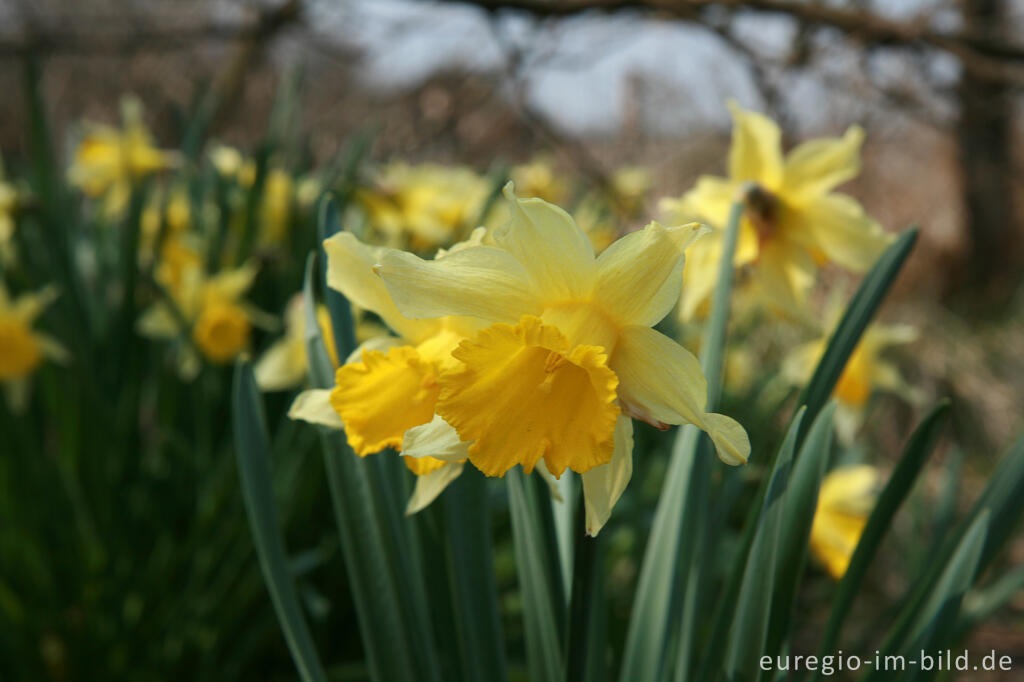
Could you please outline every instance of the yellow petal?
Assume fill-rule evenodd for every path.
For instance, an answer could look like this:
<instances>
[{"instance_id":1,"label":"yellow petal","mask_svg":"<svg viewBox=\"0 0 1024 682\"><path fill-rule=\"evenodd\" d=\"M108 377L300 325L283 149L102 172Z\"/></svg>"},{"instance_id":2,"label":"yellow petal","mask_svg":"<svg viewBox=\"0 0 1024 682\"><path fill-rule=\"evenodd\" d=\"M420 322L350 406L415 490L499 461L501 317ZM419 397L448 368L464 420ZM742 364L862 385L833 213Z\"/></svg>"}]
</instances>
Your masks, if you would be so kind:
<instances>
[{"instance_id":1,"label":"yellow petal","mask_svg":"<svg viewBox=\"0 0 1024 682\"><path fill-rule=\"evenodd\" d=\"M620 416L617 421L615 431L615 446L612 458L609 463L592 469L581 475L586 517L586 532L590 537L595 537L610 517L612 509L625 489L632 475L633 463L633 422L628 416Z\"/></svg>"},{"instance_id":2,"label":"yellow petal","mask_svg":"<svg viewBox=\"0 0 1024 682\"><path fill-rule=\"evenodd\" d=\"M869 269L892 241L894 237L883 230L880 224L866 214L860 204L850 197L838 193L812 199L799 209L795 217L797 228L820 249L829 260L855 272L863 272Z\"/></svg>"},{"instance_id":3,"label":"yellow petal","mask_svg":"<svg viewBox=\"0 0 1024 682\"><path fill-rule=\"evenodd\" d=\"M4 382L24 378L33 372L43 361L43 350L29 326L17 317L8 314L0 315L0 382Z\"/></svg>"},{"instance_id":4,"label":"yellow petal","mask_svg":"<svg viewBox=\"0 0 1024 682\"><path fill-rule=\"evenodd\" d=\"M441 493L444 489L461 475L464 467L463 462L445 464L433 471L424 475L417 476L415 487L406 507L405 514L409 516L419 512L433 502Z\"/></svg>"},{"instance_id":5,"label":"yellow petal","mask_svg":"<svg viewBox=\"0 0 1024 682\"><path fill-rule=\"evenodd\" d=\"M683 277L685 250L698 238L709 230L697 223L667 228L653 221L644 229L622 237L605 250L598 259L598 280L596 296L605 312L619 325L632 325L652 326L668 314L678 299Z\"/></svg>"},{"instance_id":6,"label":"yellow petal","mask_svg":"<svg viewBox=\"0 0 1024 682\"><path fill-rule=\"evenodd\" d=\"M254 368L254 372L257 384L264 391L277 391L286 390L302 384L305 378L308 367L304 345L302 341L287 336L269 347L259 359Z\"/></svg>"},{"instance_id":7,"label":"yellow petal","mask_svg":"<svg viewBox=\"0 0 1024 682\"><path fill-rule=\"evenodd\" d=\"M465 365L441 376L442 390L436 411L457 430L462 440L475 441L469 448L470 461L487 476L500 475L520 463L528 474L542 457L555 477L568 467L580 474L611 460L614 445L613 432L619 411L615 404L617 379L607 366L604 352L593 346L571 347L557 328L542 324L539 318L526 316L515 326L496 324L482 331L473 339L463 341L453 355Z\"/></svg>"},{"instance_id":8,"label":"yellow petal","mask_svg":"<svg viewBox=\"0 0 1024 682\"><path fill-rule=\"evenodd\" d=\"M737 197L737 184L727 179L708 175L704 175L699 177L694 187L678 200L663 200L659 208L669 221L677 224L696 220L710 225L716 228L724 228L727 222L731 206Z\"/></svg>"},{"instance_id":9,"label":"yellow petal","mask_svg":"<svg viewBox=\"0 0 1024 682\"><path fill-rule=\"evenodd\" d=\"M744 464L749 456L750 446L746 433L740 425L729 417L704 411L707 400L707 383L696 357L673 340L648 327L632 326L623 329L610 364L620 381L619 394L623 412L659 427L665 427L670 424L690 423L706 431L714 443L720 459L728 464Z\"/></svg>"},{"instance_id":10,"label":"yellow petal","mask_svg":"<svg viewBox=\"0 0 1024 682\"><path fill-rule=\"evenodd\" d=\"M289 409L288 418L337 429L345 428L343 422L331 404L330 397L331 389L312 389L301 392L297 395Z\"/></svg>"},{"instance_id":11,"label":"yellow petal","mask_svg":"<svg viewBox=\"0 0 1024 682\"><path fill-rule=\"evenodd\" d=\"M845 573L867 521L866 517L855 517L829 512L818 512L815 516L812 526L809 546L812 552L823 564L833 578L839 580Z\"/></svg>"},{"instance_id":12,"label":"yellow petal","mask_svg":"<svg viewBox=\"0 0 1024 682\"><path fill-rule=\"evenodd\" d=\"M144 336L154 338L170 338L178 335L182 331L176 318L166 306L158 303L151 306L142 313L136 323L137 332Z\"/></svg>"},{"instance_id":13,"label":"yellow petal","mask_svg":"<svg viewBox=\"0 0 1024 682\"><path fill-rule=\"evenodd\" d=\"M824 564L832 576L838 579L844 574L877 498L879 479L878 470L871 466L861 465L838 469L828 474L822 482L811 532L810 545L812 551Z\"/></svg>"},{"instance_id":14,"label":"yellow petal","mask_svg":"<svg viewBox=\"0 0 1024 682\"><path fill-rule=\"evenodd\" d=\"M874 506L877 496L880 480L880 472L875 466L862 464L838 468L830 472L823 481L819 495L819 507L846 514L865 517L869 515Z\"/></svg>"},{"instance_id":15,"label":"yellow petal","mask_svg":"<svg viewBox=\"0 0 1024 682\"><path fill-rule=\"evenodd\" d=\"M331 403L345 424L348 441L357 454L364 456L389 447L400 448L405 433L409 428L432 421L439 390L435 365L423 360L413 347L403 346L388 350L386 354L376 351L364 351L361 362L344 365L337 370Z\"/></svg>"},{"instance_id":16,"label":"yellow petal","mask_svg":"<svg viewBox=\"0 0 1024 682\"><path fill-rule=\"evenodd\" d=\"M402 454L410 458L427 458L447 462L453 462L468 459L468 450L470 443L461 440L455 429L451 426L439 415L435 415L429 423L413 427L405 432L401 448Z\"/></svg>"},{"instance_id":17,"label":"yellow petal","mask_svg":"<svg viewBox=\"0 0 1024 682\"><path fill-rule=\"evenodd\" d=\"M791 151L785 160L782 193L790 199L801 199L825 194L837 186L857 176L860 171L860 150L864 137L864 131L858 126L851 126L841 138L822 138L804 142Z\"/></svg>"},{"instance_id":18,"label":"yellow petal","mask_svg":"<svg viewBox=\"0 0 1024 682\"><path fill-rule=\"evenodd\" d=\"M731 181L738 183L749 181L757 183L769 191L775 191L781 183L782 178L781 133L779 127L769 118L761 114L743 109L731 101L729 107L732 113L734 124L729 155L729 173Z\"/></svg>"},{"instance_id":19,"label":"yellow petal","mask_svg":"<svg viewBox=\"0 0 1024 682\"><path fill-rule=\"evenodd\" d=\"M384 283L373 269L388 249L365 245L348 232L341 231L326 240L323 245L328 258L327 275L328 285L341 293L356 306L375 313L401 337L416 341L424 333L425 325L421 322L408 319L399 313Z\"/></svg>"},{"instance_id":20,"label":"yellow petal","mask_svg":"<svg viewBox=\"0 0 1024 682\"><path fill-rule=\"evenodd\" d=\"M803 313L809 293L815 281L817 268L809 253L799 246L782 239L770 239L762 245L760 256L753 273L753 285L757 293L766 303L777 311L795 317L800 317Z\"/></svg>"},{"instance_id":21,"label":"yellow petal","mask_svg":"<svg viewBox=\"0 0 1024 682\"><path fill-rule=\"evenodd\" d=\"M508 252L496 247L477 246L450 253L441 259L426 261L410 253L391 251L383 255L377 271L383 279L399 311L411 318L435 318L447 316L472 316L491 321L516 322L522 314L541 313L541 303L533 293L523 266Z\"/></svg>"},{"instance_id":22,"label":"yellow petal","mask_svg":"<svg viewBox=\"0 0 1024 682\"><path fill-rule=\"evenodd\" d=\"M547 301L556 301L586 298L592 290L596 275L593 247L589 239L564 210L539 198L521 200L516 197L511 182L505 186L504 194L510 205L511 219L506 225L494 231L493 238L496 244L510 253L525 269L533 288Z\"/></svg>"},{"instance_id":23,"label":"yellow petal","mask_svg":"<svg viewBox=\"0 0 1024 682\"><path fill-rule=\"evenodd\" d=\"M258 271L257 267L248 263L238 268L222 272L210 278L206 283L204 293L208 296L233 301L239 299L252 286Z\"/></svg>"}]
</instances>

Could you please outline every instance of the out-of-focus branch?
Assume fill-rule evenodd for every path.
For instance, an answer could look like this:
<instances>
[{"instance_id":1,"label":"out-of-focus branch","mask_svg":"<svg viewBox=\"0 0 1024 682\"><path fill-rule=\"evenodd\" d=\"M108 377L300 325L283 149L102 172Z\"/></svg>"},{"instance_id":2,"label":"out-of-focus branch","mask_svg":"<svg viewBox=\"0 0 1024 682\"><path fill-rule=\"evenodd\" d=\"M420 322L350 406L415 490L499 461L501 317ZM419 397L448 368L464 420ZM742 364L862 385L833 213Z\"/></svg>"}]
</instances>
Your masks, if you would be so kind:
<instances>
[{"instance_id":1,"label":"out-of-focus branch","mask_svg":"<svg viewBox=\"0 0 1024 682\"><path fill-rule=\"evenodd\" d=\"M207 23L194 26L176 27L152 27L114 32L102 32L64 29L52 30L36 27L27 35L21 38L0 40L0 57L18 57L30 54L43 55L128 55L143 52L170 52L191 48L200 43L209 43L242 41L259 43L285 26L297 22L301 16L301 2L289 0L280 6L260 12L254 20L234 23Z\"/></svg>"},{"instance_id":2,"label":"out-of-focus branch","mask_svg":"<svg viewBox=\"0 0 1024 682\"><path fill-rule=\"evenodd\" d=\"M807 24L840 29L852 39L875 45L906 46L927 46L953 54L969 69L980 77L1022 83L1024 79L1017 67L1024 65L1024 46L965 31L955 32L936 31L924 21L902 21L892 20L862 9L850 9L821 4L802 3L791 0L444 0L450 2L475 6L487 11L518 10L542 17L567 17L589 12L642 11L691 21L701 9L712 6L749 10L787 15Z\"/></svg>"}]
</instances>

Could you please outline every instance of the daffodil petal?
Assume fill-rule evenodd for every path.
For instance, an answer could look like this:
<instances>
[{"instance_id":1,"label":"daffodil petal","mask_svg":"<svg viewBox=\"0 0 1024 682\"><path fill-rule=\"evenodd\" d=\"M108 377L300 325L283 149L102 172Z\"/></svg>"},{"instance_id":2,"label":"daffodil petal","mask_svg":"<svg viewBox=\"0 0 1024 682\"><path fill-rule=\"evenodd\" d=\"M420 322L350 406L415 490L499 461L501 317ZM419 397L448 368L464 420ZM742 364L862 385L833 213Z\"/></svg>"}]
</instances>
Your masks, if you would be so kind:
<instances>
[{"instance_id":1,"label":"daffodil petal","mask_svg":"<svg viewBox=\"0 0 1024 682\"><path fill-rule=\"evenodd\" d=\"M613 508L627 486L632 475L633 465L633 422L628 416L619 416L615 429L615 448L611 459L607 464L596 467L581 475L586 519L586 532L590 537L595 537L610 517Z\"/></svg>"},{"instance_id":2,"label":"daffodil petal","mask_svg":"<svg viewBox=\"0 0 1024 682\"><path fill-rule=\"evenodd\" d=\"M400 312L411 318L435 318L454 315L478 317L490 321L514 323L524 314L540 314L541 305L528 284L528 276L522 265L508 252L497 247L479 246L452 252L440 260L426 261L409 253L390 251L383 256L377 269Z\"/></svg>"},{"instance_id":3,"label":"daffodil petal","mask_svg":"<svg viewBox=\"0 0 1024 682\"><path fill-rule=\"evenodd\" d=\"M331 405L330 399L331 389L312 389L301 392L297 395L289 409L288 414L289 418L327 427L338 429L344 428L341 418Z\"/></svg>"},{"instance_id":4,"label":"daffodil petal","mask_svg":"<svg viewBox=\"0 0 1024 682\"><path fill-rule=\"evenodd\" d=\"M462 474L464 466L462 462L445 463L442 467L429 473L417 476L415 486L406 508L405 515L410 516L417 513L425 508L430 504L454 481Z\"/></svg>"},{"instance_id":5,"label":"daffodil petal","mask_svg":"<svg viewBox=\"0 0 1024 682\"><path fill-rule=\"evenodd\" d=\"M762 247L760 258L754 270L753 283L758 294L770 305L780 312L799 317L815 280L817 268L809 253L799 246L780 239L767 241Z\"/></svg>"},{"instance_id":6,"label":"daffodil petal","mask_svg":"<svg viewBox=\"0 0 1024 682\"><path fill-rule=\"evenodd\" d=\"M855 272L863 272L870 268L895 237L884 231L879 223L866 214L858 202L850 197L842 194L831 194L808 201L798 212L796 218L799 222L798 229L816 244L829 260Z\"/></svg>"},{"instance_id":7,"label":"daffodil petal","mask_svg":"<svg viewBox=\"0 0 1024 682\"><path fill-rule=\"evenodd\" d=\"M468 450L470 443L461 440L456 430L439 415L435 414L431 422L410 428L405 432L401 448L404 456L415 458L427 457L447 462L455 462L468 459Z\"/></svg>"},{"instance_id":8,"label":"daffodil petal","mask_svg":"<svg viewBox=\"0 0 1024 682\"><path fill-rule=\"evenodd\" d=\"M576 225L571 216L559 207L538 198L517 199L511 182L505 186L504 194L510 205L511 220L493 233L494 242L513 256L525 269L534 288L547 300L559 301L586 297L592 289L596 275L593 246L584 232Z\"/></svg>"},{"instance_id":9,"label":"daffodil petal","mask_svg":"<svg viewBox=\"0 0 1024 682\"><path fill-rule=\"evenodd\" d=\"M327 255L327 285L340 292L352 303L381 317L388 326L402 337L416 341L423 332L423 323L401 315L392 300L387 287L374 271L374 267L389 249L365 245L350 233L341 231L324 241L323 245Z\"/></svg>"},{"instance_id":10,"label":"daffodil petal","mask_svg":"<svg viewBox=\"0 0 1024 682\"><path fill-rule=\"evenodd\" d=\"M782 181L783 164L781 152L781 131L774 121L760 113L744 110L732 101L729 105L734 123L729 158L729 174L732 181L737 183L749 181L755 182L770 191L776 190Z\"/></svg>"},{"instance_id":11,"label":"daffodil petal","mask_svg":"<svg viewBox=\"0 0 1024 682\"><path fill-rule=\"evenodd\" d=\"M210 278L206 284L206 290L213 296L231 301L238 299L252 286L258 271L255 265L248 263L235 269L222 272Z\"/></svg>"},{"instance_id":12,"label":"daffodil petal","mask_svg":"<svg viewBox=\"0 0 1024 682\"><path fill-rule=\"evenodd\" d=\"M733 465L745 463L750 453L749 440L744 430L735 420L723 415L705 412L707 397L707 383L696 357L673 340L650 328L638 326L623 328L610 365L619 378L619 396L625 413L658 426L673 424L690 423L706 431L713 441L719 458L725 463Z\"/></svg>"},{"instance_id":13,"label":"daffodil petal","mask_svg":"<svg viewBox=\"0 0 1024 682\"><path fill-rule=\"evenodd\" d=\"M288 389L302 384L307 371L305 351L301 341L296 345L295 341L286 337L270 346L263 354L257 362L254 368L254 373L257 384L263 391L279 391Z\"/></svg>"},{"instance_id":14,"label":"daffodil petal","mask_svg":"<svg viewBox=\"0 0 1024 682\"><path fill-rule=\"evenodd\" d=\"M864 137L864 130L858 126L851 126L841 138L819 138L802 143L790 152L785 161L783 176L783 192L789 197L797 197L801 198L823 195L839 185L857 176L860 171L860 150Z\"/></svg>"},{"instance_id":15,"label":"daffodil petal","mask_svg":"<svg viewBox=\"0 0 1024 682\"><path fill-rule=\"evenodd\" d=\"M665 219L675 224L694 221L707 223L716 228L724 228L727 221L732 203L737 199L737 184L727 179L709 175L701 175L693 187L680 199L662 201L659 208Z\"/></svg>"},{"instance_id":16,"label":"daffodil petal","mask_svg":"<svg viewBox=\"0 0 1024 682\"><path fill-rule=\"evenodd\" d=\"M596 297L601 301L603 309L621 326L633 325L652 326L666 316L678 300L683 278L685 251L695 240L708 232L708 228L695 223L673 227L665 227L655 221L642 230L626 235L607 248L598 259L598 275Z\"/></svg>"}]
</instances>

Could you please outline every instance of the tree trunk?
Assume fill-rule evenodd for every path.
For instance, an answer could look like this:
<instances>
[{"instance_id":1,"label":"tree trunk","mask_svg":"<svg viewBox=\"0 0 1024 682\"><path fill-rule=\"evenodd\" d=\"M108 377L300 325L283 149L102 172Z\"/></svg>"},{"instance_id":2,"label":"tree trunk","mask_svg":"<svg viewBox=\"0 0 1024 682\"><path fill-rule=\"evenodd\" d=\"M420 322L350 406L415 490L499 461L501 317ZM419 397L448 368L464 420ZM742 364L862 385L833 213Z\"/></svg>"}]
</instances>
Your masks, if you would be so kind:
<instances>
[{"instance_id":1,"label":"tree trunk","mask_svg":"<svg viewBox=\"0 0 1024 682\"><path fill-rule=\"evenodd\" d=\"M998 301L1005 301L1012 290L1019 268L1015 266L1018 225L1013 196L1012 168L1013 162L1011 94L1005 83L985 78L965 65L959 87L960 110L957 131L957 140L962 177L962 197L968 241L968 249L957 288L962 293L982 294ZM962 0L965 33L995 38L1007 20L1004 0Z\"/></svg>"}]
</instances>

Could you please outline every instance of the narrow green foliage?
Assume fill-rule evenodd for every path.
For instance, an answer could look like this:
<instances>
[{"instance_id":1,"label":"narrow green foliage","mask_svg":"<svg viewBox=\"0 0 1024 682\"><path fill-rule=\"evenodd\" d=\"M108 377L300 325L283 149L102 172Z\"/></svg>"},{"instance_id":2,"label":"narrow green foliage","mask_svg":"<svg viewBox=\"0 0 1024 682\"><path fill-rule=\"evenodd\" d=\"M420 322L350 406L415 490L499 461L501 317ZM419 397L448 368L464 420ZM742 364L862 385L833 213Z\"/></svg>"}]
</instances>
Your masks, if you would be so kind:
<instances>
[{"instance_id":1,"label":"narrow green foliage","mask_svg":"<svg viewBox=\"0 0 1024 682\"><path fill-rule=\"evenodd\" d=\"M562 608L553 591L545 552L553 553L556 549L545 541L544 531L536 513L537 506L548 501L537 499L536 491L518 467L506 473L516 563L522 599L529 679L536 682L554 682L563 678L562 638L557 623L556 608Z\"/></svg>"},{"instance_id":2,"label":"narrow green foliage","mask_svg":"<svg viewBox=\"0 0 1024 682\"><path fill-rule=\"evenodd\" d=\"M234 415L236 450L243 493L257 552L270 595L282 629L301 679L305 682L326 682L326 676L323 670L298 600L293 578L290 572L273 494L269 441L258 391L251 367L248 363L240 362L236 368L234 388Z\"/></svg>"},{"instance_id":3,"label":"narrow green foliage","mask_svg":"<svg viewBox=\"0 0 1024 682\"><path fill-rule=\"evenodd\" d=\"M759 669L758 661L767 641L769 621L774 597L773 590L779 566L779 547L796 442L806 410L802 408L794 417L774 464L771 474L765 481L765 494L750 550L745 559L745 566L726 648L723 671L726 680L754 680Z\"/></svg>"}]
</instances>

